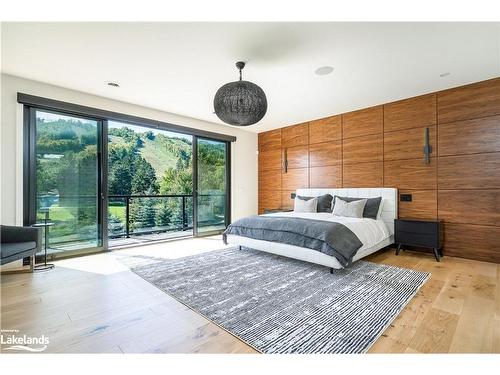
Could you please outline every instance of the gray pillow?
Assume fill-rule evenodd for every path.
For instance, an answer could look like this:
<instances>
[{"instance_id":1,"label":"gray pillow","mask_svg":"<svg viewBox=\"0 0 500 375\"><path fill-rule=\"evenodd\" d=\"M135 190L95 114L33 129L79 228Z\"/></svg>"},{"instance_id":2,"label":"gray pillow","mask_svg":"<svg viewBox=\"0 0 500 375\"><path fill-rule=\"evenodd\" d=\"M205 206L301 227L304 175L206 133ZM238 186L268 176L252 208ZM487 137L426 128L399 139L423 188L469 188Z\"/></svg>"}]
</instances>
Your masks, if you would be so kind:
<instances>
[{"instance_id":1,"label":"gray pillow","mask_svg":"<svg viewBox=\"0 0 500 375\"><path fill-rule=\"evenodd\" d=\"M315 198L317 198L317 212L326 212L331 213L332 211L332 203L333 197L329 194L325 194ZM306 201L314 198L315 197L299 196L297 195L298 198L302 200L306 200Z\"/></svg>"},{"instance_id":2,"label":"gray pillow","mask_svg":"<svg viewBox=\"0 0 500 375\"><path fill-rule=\"evenodd\" d=\"M363 212L363 217L365 218L369 218L377 220L377 216L379 209L381 203L382 197L377 197L375 198L368 198ZM347 202L351 202L363 199L366 199L364 198L359 198L343 197L335 196L335 197ZM335 202L334 200L333 204L334 206Z\"/></svg>"},{"instance_id":3,"label":"gray pillow","mask_svg":"<svg viewBox=\"0 0 500 375\"><path fill-rule=\"evenodd\" d=\"M363 211L367 200L363 199L350 202L346 202L338 197L335 197L335 203L332 214L338 216L359 218L363 218Z\"/></svg>"},{"instance_id":4,"label":"gray pillow","mask_svg":"<svg viewBox=\"0 0 500 375\"><path fill-rule=\"evenodd\" d=\"M315 198L308 200L304 200L297 197L296 197L294 201L294 212L305 213L313 213L317 212L317 202L318 202L317 198Z\"/></svg>"}]
</instances>

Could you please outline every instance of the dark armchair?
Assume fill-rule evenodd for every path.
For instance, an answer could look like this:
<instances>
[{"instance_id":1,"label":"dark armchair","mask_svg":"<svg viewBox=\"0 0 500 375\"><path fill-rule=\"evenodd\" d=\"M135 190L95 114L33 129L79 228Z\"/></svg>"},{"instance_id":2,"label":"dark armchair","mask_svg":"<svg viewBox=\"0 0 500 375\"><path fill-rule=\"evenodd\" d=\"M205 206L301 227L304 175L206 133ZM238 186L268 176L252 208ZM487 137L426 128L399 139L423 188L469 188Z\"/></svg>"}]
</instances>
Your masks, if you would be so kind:
<instances>
[{"instance_id":1,"label":"dark armchair","mask_svg":"<svg viewBox=\"0 0 500 375\"><path fill-rule=\"evenodd\" d=\"M2 265L28 257L33 257L37 252L41 250L42 242L42 228L25 227L0 225L0 238L1 242L0 246L1 264ZM31 270L33 269L34 259L31 259Z\"/></svg>"}]
</instances>

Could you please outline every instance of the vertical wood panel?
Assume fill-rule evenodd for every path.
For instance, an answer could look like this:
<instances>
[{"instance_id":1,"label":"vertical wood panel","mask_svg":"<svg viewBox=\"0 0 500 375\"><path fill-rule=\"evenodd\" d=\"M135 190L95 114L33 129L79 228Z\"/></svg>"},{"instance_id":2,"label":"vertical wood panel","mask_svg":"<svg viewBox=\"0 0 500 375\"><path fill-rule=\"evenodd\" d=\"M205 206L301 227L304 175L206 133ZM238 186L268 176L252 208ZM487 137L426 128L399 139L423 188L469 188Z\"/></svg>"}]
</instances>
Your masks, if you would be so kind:
<instances>
[{"instance_id":1,"label":"vertical wood panel","mask_svg":"<svg viewBox=\"0 0 500 375\"><path fill-rule=\"evenodd\" d=\"M439 156L458 155L495 152L500 152L500 116L492 116L478 119L468 120L444 124L439 125L438 147L439 147Z\"/></svg>"},{"instance_id":2,"label":"vertical wood panel","mask_svg":"<svg viewBox=\"0 0 500 375\"><path fill-rule=\"evenodd\" d=\"M481 82L444 91L438 93L437 101L438 105L438 123L444 123L496 115L500 114L500 78L490 80Z\"/></svg>"},{"instance_id":3,"label":"vertical wood panel","mask_svg":"<svg viewBox=\"0 0 500 375\"><path fill-rule=\"evenodd\" d=\"M263 151L259 151L258 159L259 167L259 171L270 170L281 170L282 166L281 153L281 148L277 149L272 149Z\"/></svg>"},{"instance_id":4,"label":"vertical wood panel","mask_svg":"<svg viewBox=\"0 0 500 375\"><path fill-rule=\"evenodd\" d=\"M342 164L342 141L339 140L330 142L314 144L309 146L309 163L310 167L324 166Z\"/></svg>"},{"instance_id":5,"label":"vertical wood panel","mask_svg":"<svg viewBox=\"0 0 500 375\"><path fill-rule=\"evenodd\" d=\"M402 194L412 194L412 202L404 202L399 200L398 204L399 214L399 218L433 219L437 219L437 190L413 190L399 189L399 197Z\"/></svg>"},{"instance_id":6,"label":"vertical wood panel","mask_svg":"<svg viewBox=\"0 0 500 375\"><path fill-rule=\"evenodd\" d=\"M407 160L385 161L384 164L384 187L395 187L401 189L410 189L435 190L437 187L437 179L436 158L432 158L429 164L424 164L423 160Z\"/></svg>"},{"instance_id":7,"label":"vertical wood panel","mask_svg":"<svg viewBox=\"0 0 500 375\"><path fill-rule=\"evenodd\" d=\"M309 172L308 168L298 168L296 169L289 169L287 173L282 173L282 190L295 190L301 188L309 188Z\"/></svg>"},{"instance_id":8,"label":"vertical wood panel","mask_svg":"<svg viewBox=\"0 0 500 375\"><path fill-rule=\"evenodd\" d=\"M265 151L272 150L281 149L281 129L278 129L270 131L259 133L258 138L258 151Z\"/></svg>"},{"instance_id":9,"label":"vertical wood panel","mask_svg":"<svg viewBox=\"0 0 500 375\"><path fill-rule=\"evenodd\" d=\"M294 199L291 198L291 194L296 192L292 190L282 190L281 193L281 205L283 209L293 209L294 207Z\"/></svg>"},{"instance_id":10,"label":"vertical wood panel","mask_svg":"<svg viewBox=\"0 0 500 375\"><path fill-rule=\"evenodd\" d=\"M342 115L343 139L374 134L378 134L383 132L383 106L379 106L347 113Z\"/></svg>"},{"instance_id":11,"label":"vertical wood panel","mask_svg":"<svg viewBox=\"0 0 500 375\"><path fill-rule=\"evenodd\" d=\"M500 227L465 224L458 224L448 223L444 225L445 235L444 254L447 255L500 263L500 248L498 245L498 238L500 238Z\"/></svg>"},{"instance_id":12,"label":"vertical wood panel","mask_svg":"<svg viewBox=\"0 0 500 375\"><path fill-rule=\"evenodd\" d=\"M415 128L406 130L390 132L384 134L384 160L422 159L424 159L424 133L426 128ZM429 143L432 148L429 156L433 157L437 156L438 149L436 146L436 127L434 126L429 127Z\"/></svg>"},{"instance_id":13,"label":"vertical wood panel","mask_svg":"<svg viewBox=\"0 0 500 375\"><path fill-rule=\"evenodd\" d=\"M303 146L308 145L309 134L308 127L308 123L301 124L282 128L281 137L281 147L285 148L297 146Z\"/></svg>"},{"instance_id":14,"label":"vertical wood panel","mask_svg":"<svg viewBox=\"0 0 500 375\"><path fill-rule=\"evenodd\" d=\"M340 140L342 136L341 119L341 115L336 115L338 116L333 116L323 119L312 121L309 124L309 144L313 144L318 143L335 141L336 140Z\"/></svg>"},{"instance_id":15,"label":"vertical wood panel","mask_svg":"<svg viewBox=\"0 0 500 375\"><path fill-rule=\"evenodd\" d=\"M265 209L279 209L281 206L281 193L279 190L271 191L265 190L267 191L259 191L258 204L258 210L259 214L263 214Z\"/></svg>"},{"instance_id":16,"label":"vertical wood panel","mask_svg":"<svg viewBox=\"0 0 500 375\"><path fill-rule=\"evenodd\" d=\"M305 168L309 167L308 146L294 146L296 147L291 147L283 149L283 160L288 160L288 168Z\"/></svg>"},{"instance_id":17,"label":"vertical wood panel","mask_svg":"<svg viewBox=\"0 0 500 375\"><path fill-rule=\"evenodd\" d=\"M438 189L500 189L500 153L491 153L489 154L483 154L455 156L439 157L438 172Z\"/></svg>"},{"instance_id":18,"label":"vertical wood panel","mask_svg":"<svg viewBox=\"0 0 500 375\"><path fill-rule=\"evenodd\" d=\"M383 161L383 134L376 134L367 136L351 138L343 140L343 161L344 165L356 164L357 163Z\"/></svg>"},{"instance_id":19,"label":"vertical wood panel","mask_svg":"<svg viewBox=\"0 0 500 375\"><path fill-rule=\"evenodd\" d=\"M310 175L310 188L338 188L342 187L342 165L333 165L331 166L313 167L309 169Z\"/></svg>"},{"instance_id":20,"label":"vertical wood panel","mask_svg":"<svg viewBox=\"0 0 500 375\"><path fill-rule=\"evenodd\" d=\"M382 186L383 180L383 162L371 162L369 163L360 163L347 166L343 168L343 180L342 178L343 187L378 187Z\"/></svg>"},{"instance_id":21,"label":"vertical wood panel","mask_svg":"<svg viewBox=\"0 0 500 375\"><path fill-rule=\"evenodd\" d=\"M424 127L431 126L436 124L436 94L429 94L384 105L384 132L394 131L419 127Z\"/></svg>"},{"instance_id":22,"label":"vertical wood panel","mask_svg":"<svg viewBox=\"0 0 500 375\"><path fill-rule=\"evenodd\" d=\"M259 171L258 177L259 179L259 189L262 190L281 190L281 179L279 178L280 174L280 171L270 170L266 170L268 171Z\"/></svg>"},{"instance_id":23,"label":"vertical wood panel","mask_svg":"<svg viewBox=\"0 0 500 375\"><path fill-rule=\"evenodd\" d=\"M475 190L471 191L457 190L441 190L439 193L439 206L438 210L439 218L446 222L470 224L495 225L500 227L500 190Z\"/></svg>"}]
</instances>

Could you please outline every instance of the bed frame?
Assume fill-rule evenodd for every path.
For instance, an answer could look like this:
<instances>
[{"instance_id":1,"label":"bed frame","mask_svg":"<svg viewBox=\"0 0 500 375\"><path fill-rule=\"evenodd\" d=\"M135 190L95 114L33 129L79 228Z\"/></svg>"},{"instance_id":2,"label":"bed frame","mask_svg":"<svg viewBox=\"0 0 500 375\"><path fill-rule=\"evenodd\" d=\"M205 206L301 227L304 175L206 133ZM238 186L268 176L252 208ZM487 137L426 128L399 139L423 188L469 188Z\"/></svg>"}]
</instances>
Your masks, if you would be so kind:
<instances>
[{"instance_id":1,"label":"bed frame","mask_svg":"<svg viewBox=\"0 0 500 375\"><path fill-rule=\"evenodd\" d=\"M398 196L398 191L394 188L340 188L338 189L298 189L296 192L297 195L314 197L327 194L349 197L369 198L382 197L380 219L384 221L391 235L389 238L371 247L359 252L354 256L353 261L358 260L381 249L394 243L394 221L397 217L398 207L397 208ZM331 272L335 269L339 269L343 268L336 258L319 252L290 245L253 239L245 237L232 235L228 235L227 238L228 243L242 247L246 247L279 255L288 257L329 267Z\"/></svg>"}]
</instances>

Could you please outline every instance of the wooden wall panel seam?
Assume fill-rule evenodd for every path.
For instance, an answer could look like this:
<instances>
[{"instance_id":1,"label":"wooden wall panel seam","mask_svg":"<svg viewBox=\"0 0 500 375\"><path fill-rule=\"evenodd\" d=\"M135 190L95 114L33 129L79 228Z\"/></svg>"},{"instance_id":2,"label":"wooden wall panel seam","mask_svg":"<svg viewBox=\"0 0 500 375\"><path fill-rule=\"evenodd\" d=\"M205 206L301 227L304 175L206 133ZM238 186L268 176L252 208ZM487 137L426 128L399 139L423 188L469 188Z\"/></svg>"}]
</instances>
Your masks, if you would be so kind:
<instances>
[{"instance_id":1,"label":"wooden wall panel seam","mask_svg":"<svg viewBox=\"0 0 500 375\"><path fill-rule=\"evenodd\" d=\"M443 122L443 121L438 122L437 125L445 125L453 123L471 120L479 120L491 117L499 116L500 114L490 114L492 115L488 115L470 118L463 119L450 121Z\"/></svg>"}]
</instances>

